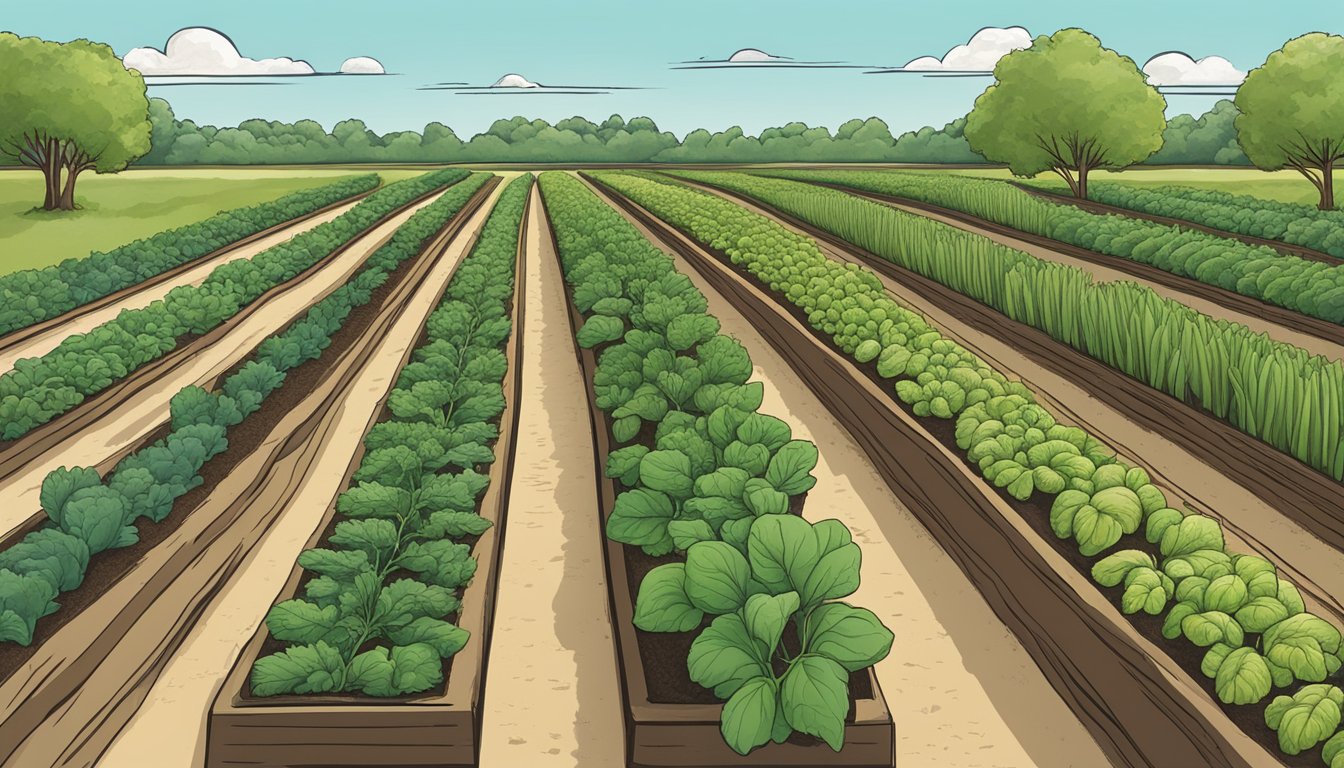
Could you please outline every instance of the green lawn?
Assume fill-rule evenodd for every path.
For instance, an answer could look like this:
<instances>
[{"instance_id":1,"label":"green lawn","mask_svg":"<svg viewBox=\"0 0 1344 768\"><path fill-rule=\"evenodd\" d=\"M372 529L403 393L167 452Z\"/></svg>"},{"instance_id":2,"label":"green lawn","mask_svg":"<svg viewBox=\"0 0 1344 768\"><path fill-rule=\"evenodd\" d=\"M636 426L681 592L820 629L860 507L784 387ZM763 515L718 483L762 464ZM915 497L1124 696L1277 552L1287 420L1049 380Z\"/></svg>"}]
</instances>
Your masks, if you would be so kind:
<instances>
[{"instance_id":1,"label":"green lawn","mask_svg":"<svg viewBox=\"0 0 1344 768\"><path fill-rule=\"evenodd\" d=\"M1292 203L1315 205L1319 198L1313 185L1295 171L1266 172L1247 168L1188 169L1184 168L1140 168L1117 172L1096 171L1089 175L1089 180L1124 183L1139 186L1162 186L1177 185L1198 188L1204 188ZM945 172L996 178L1012 178L1006 169L973 170L969 169L958 169ZM1056 176L1048 173L1036 177L1033 181L1053 189L1066 189L1065 183ZM1336 188L1344 184L1344 174L1336 174Z\"/></svg>"},{"instance_id":2,"label":"green lawn","mask_svg":"<svg viewBox=\"0 0 1344 768\"><path fill-rule=\"evenodd\" d=\"M75 195L82 209L72 212L50 212L40 210L43 187L39 172L26 170L0 170L0 274L51 265L72 257L83 257L94 251L105 251L170 228L205 219L221 211L251 205L367 170L346 168L275 169L209 169L133 170L101 177L88 172L79 179ZM386 182L425 173L424 169L377 170Z\"/></svg>"}]
</instances>

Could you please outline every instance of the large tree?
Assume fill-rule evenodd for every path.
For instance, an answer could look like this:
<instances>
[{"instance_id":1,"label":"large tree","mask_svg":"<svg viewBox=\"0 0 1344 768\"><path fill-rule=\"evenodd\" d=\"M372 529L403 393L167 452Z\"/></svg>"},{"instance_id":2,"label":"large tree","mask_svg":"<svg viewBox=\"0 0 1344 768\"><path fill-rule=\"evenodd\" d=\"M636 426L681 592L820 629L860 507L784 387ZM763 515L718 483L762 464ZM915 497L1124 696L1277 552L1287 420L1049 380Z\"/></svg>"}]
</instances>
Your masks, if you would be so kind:
<instances>
[{"instance_id":1,"label":"large tree","mask_svg":"<svg viewBox=\"0 0 1344 768\"><path fill-rule=\"evenodd\" d=\"M965 135L973 149L991 161L1006 163L1014 174L1027 177L1051 170L1062 177L1076 196L1086 198L1088 173L1097 168L1122 168L1142 161L1161 148L1166 100L1147 82L1134 61L1102 46L1097 38L1080 29L1067 29L1035 39L1030 48L1014 51L1001 58L993 71L996 81L977 100L966 122Z\"/></svg>"},{"instance_id":2,"label":"large tree","mask_svg":"<svg viewBox=\"0 0 1344 768\"><path fill-rule=\"evenodd\" d=\"M1252 163L1265 170L1294 169L1311 181L1320 195L1319 208L1325 211L1334 207L1333 165L1344 158L1344 37L1322 33L1312 33L1292 40L1270 55L1264 65L1251 71L1235 95L1235 104L1240 112L1235 121L1239 143Z\"/></svg>"},{"instance_id":3,"label":"large tree","mask_svg":"<svg viewBox=\"0 0 1344 768\"><path fill-rule=\"evenodd\" d=\"M0 151L42 171L45 179L44 209L75 209L74 189L78 176L89 169L99 173L118 172L150 149L150 125L144 80L138 72L127 70L108 46L81 39L64 44L0 32L0 84Z\"/></svg>"}]
</instances>

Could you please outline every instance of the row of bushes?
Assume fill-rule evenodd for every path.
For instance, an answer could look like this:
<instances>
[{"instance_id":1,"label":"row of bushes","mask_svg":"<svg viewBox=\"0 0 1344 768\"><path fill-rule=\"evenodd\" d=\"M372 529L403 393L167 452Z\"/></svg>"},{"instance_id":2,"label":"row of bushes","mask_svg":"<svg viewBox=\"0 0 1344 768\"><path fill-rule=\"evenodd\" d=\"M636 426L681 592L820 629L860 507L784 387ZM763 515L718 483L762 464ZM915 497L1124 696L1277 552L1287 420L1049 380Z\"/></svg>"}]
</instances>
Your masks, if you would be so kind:
<instances>
[{"instance_id":1,"label":"row of bushes","mask_svg":"<svg viewBox=\"0 0 1344 768\"><path fill-rule=\"evenodd\" d=\"M426 322L424 340L401 372L388 400L389 415L364 438L366 450L351 487L338 498L336 524L325 546L302 551L297 560L313 577L304 583L304 597L278 602L265 618L271 636L287 647L255 661L249 679L254 696L351 692L380 698L429 690L444 679L444 662L466 646L470 633L446 619L460 610L460 590L473 578L477 565L468 538L482 534L492 523L479 515L479 500L490 479L476 470L496 460L491 447L498 436L507 360L502 348L512 333L511 309L520 223L533 178L528 174L512 181L502 193L470 255L459 266L440 305Z\"/></svg>"},{"instance_id":2,"label":"row of bushes","mask_svg":"<svg viewBox=\"0 0 1344 768\"><path fill-rule=\"evenodd\" d=\"M398 208L438 188L464 179L468 172L448 168L391 184L373 193L343 215L264 251L251 259L237 259L217 267L200 285L175 287L163 299L137 310L128 310L87 333L70 336L45 355L16 361L14 369L0 376L0 439L13 440L78 405L87 397L109 387L143 365L170 352L187 336L203 334L224 322L277 285L300 274L329 255Z\"/></svg>"},{"instance_id":3,"label":"row of bushes","mask_svg":"<svg viewBox=\"0 0 1344 768\"><path fill-rule=\"evenodd\" d=\"M745 194L847 240L875 254L973 298L1155 388L1204 409L1336 479L1344 479L1344 365L1289 344L1277 342L1238 323L1216 320L1131 282L1095 283L1089 271L1043 259L996 243L979 235L842 192L787 180L720 172L676 174ZM1310 418L1274 418L1285 413L1308 414Z\"/></svg>"},{"instance_id":4,"label":"row of bushes","mask_svg":"<svg viewBox=\"0 0 1344 768\"><path fill-rule=\"evenodd\" d=\"M106 252L95 252L84 258L70 258L54 266L20 271L0 276L0 334L8 333L48 319L158 275L180 265L199 258L249 236L377 187L380 181L376 173L340 178L329 184L288 194L275 200L222 212L204 220L164 231Z\"/></svg>"},{"instance_id":5,"label":"row of bushes","mask_svg":"<svg viewBox=\"0 0 1344 768\"><path fill-rule=\"evenodd\" d=\"M962 211L1009 227L1110 256L1130 260L1333 323L1344 323L1344 265L1333 265L1281 253L1267 246L1258 246L1194 230L1113 214L1106 215L1089 212L1067 203L1050 202L1003 181L939 174L869 171L763 171L764 175L836 184L850 188L914 200Z\"/></svg>"},{"instance_id":6,"label":"row of bushes","mask_svg":"<svg viewBox=\"0 0 1344 768\"><path fill-rule=\"evenodd\" d=\"M1148 214L1184 220L1232 233L1274 240L1309 248L1344 259L1344 209L1323 211L1314 206L1283 202L1213 190L1176 186L1144 187L1121 183L1096 182L1089 184L1089 198L1102 203Z\"/></svg>"},{"instance_id":7,"label":"row of bushes","mask_svg":"<svg viewBox=\"0 0 1344 768\"><path fill-rule=\"evenodd\" d=\"M1091 574L1101 588L1117 591L1123 613L1162 616L1165 642L1187 642L1205 649L1201 671L1213 681L1216 696L1227 705L1248 706L1265 701L1276 687L1285 691L1264 709L1265 723L1276 731L1282 751L1294 756L1331 738L1331 755L1344 749L1344 735L1337 735L1344 692L1328 682L1340 667L1341 633L1332 623L1307 612L1296 586L1278 576L1275 566L1261 557L1228 551L1220 523L1211 517L1172 508L1144 469L1116 460L1113 450L1079 428L1062 424L1019 382L1013 382L893 300L869 270L827 258L811 240L725 200L670 182L617 174L600 174L601 180L755 276L781 298L807 312L812 328L862 365L874 364L878 375L894 382L895 395L920 417L955 421L956 443L992 484L1019 499L1037 498L1050 504L1049 522L1054 534L1094 561ZM827 313L832 306L841 309L838 321Z\"/></svg>"},{"instance_id":8,"label":"row of bushes","mask_svg":"<svg viewBox=\"0 0 1344 768\"><path fill-rule=\"evenodd\" d=\"M793 437L788 423L760 412L764 385L749 381L754 367L741 343L721 333L704 297L667 257L573 177L547 172L541 182L575 308L587 318L577 335L579 345L601 351L593 381L598 406L608 415L617 447L607 456L605 472L621 489L607 523L607 536L663 559L640 583L633 622L644 632L695 633L686 662L689 678L725 700L720 729L729 746L743 755L770 741L782 744L795 730L823 740L838 752L843 744L851 673L872 666L888 654L894 637L872 612L838 601L858 589L861 554L846 526L834 519L811 524L796 514L798 499L815 485L816 445ZM798 646L786 653L780 638L788 625L804 628Z\"/></svg>"},{"instance_id":9,"label":"row of bushes","mask_svg":"<svg viewBox=\"0 0 1344 768\"><path fill-rule=\"evenodd\" d=\"M104 480L93 468L58 468L45 477L39 497L49 522L0 552L0 643L30 644L37 620L58 610L57 596L81 586L91 557L104 551L130 546L138 542L137 520L159 523L169 515L177 499L203 482L200 471L208 460L228 448L227 431L260 409L265 399L283 384L287 372L310 360L318 358L354 308L366 304L398 265L415 255L463 207L489 174L474 174L409 219L351 280L332 292L287 329L263 341L254 356L212 393L194 385L185 388L170 400L170 434L124 458Z\"/></svg>"}]
</instances>

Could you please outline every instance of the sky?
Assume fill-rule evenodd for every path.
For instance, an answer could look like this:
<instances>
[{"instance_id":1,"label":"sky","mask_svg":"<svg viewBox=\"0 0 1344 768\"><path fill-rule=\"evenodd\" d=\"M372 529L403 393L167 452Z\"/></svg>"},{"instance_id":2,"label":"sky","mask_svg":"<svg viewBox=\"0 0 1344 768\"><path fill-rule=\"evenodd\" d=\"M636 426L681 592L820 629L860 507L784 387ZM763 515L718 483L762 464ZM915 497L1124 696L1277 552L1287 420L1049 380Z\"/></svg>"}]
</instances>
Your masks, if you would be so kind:
<instances>
[{"instance_id":1,"label":"sky","mask_svg":"<svg viewBox=\"0 0 1344 768\"><path fill-rule=\"evenodd\" d=\"M5 3L0 29L60 41L83 37L110 44L120 57L137 48L165 49L168 38L182 28L207 27L226 34L242 56L252 59L285 57L306 62L317 72L337 72L348 58L368 57L378 61L389 75L217 78L151 79L150 95L169 99L178 117L216 125L234 125L245 119L316 120L328 128L341 119L360 117L375 131L418 130L431 120L447 124L463 137L485 130L495 118L519 115L553 121L578 114L599 122L609 115L646 116L680 136L697 127L719 130L737 124L750 133L795 120L834 128L848 118L878 116L897 133L962 117L992 77L927 77L917 73L865 74L875 67L898 67L923 56L941 57L985 27L1024 27L1033 36L1080 26L1142 66L1152 55L1179 50L1196 59L1219 56L1241 73L1256 66L1287 40L1313 30L1344 34L1344 15L1338 0L1233 1L1179 0L1114 2L963 0L954 4L881 0L839 2L771 0L588 1L538 0L409 2L405 0L217 0L213 2L50 0L43 3ZM722 60L747 47L799 62L842 62L856 67L752 65L676 68L700 59ZM1168 94L1169 113L1203 113L1219 97ZM548 88L485 88L511 72Z\"/></svg>"}]
</instances>

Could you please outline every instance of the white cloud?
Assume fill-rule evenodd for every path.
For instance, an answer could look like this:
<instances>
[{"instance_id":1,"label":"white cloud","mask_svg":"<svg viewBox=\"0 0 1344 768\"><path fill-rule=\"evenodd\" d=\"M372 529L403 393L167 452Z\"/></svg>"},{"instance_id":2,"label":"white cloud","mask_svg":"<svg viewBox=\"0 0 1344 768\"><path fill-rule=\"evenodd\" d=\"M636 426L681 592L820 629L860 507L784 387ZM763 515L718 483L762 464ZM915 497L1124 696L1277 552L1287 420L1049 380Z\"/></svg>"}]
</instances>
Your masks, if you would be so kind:
<instances>
[{"instance_id":1,"label":"white cloud","mask_svg":"<svg viewBox=\"0 0 1344 768\"><path fill-rule=\"evenodd\" d=\"M339 72L343 74L386 74L385 68L378 60L371 57L361 57L347 58L340 66Z\"/></svg>"},{"instance_id":2,"label":"white cloud","mask_svg":"<svg viewBox=\"0 0 1344 768\"><path fill-rule=\"evenodd\" d=\"M192 27L179 30L170 37L162 51L151 47L134 48L122 58L126 67L137 70L147 76L176 76L185 75L208 76L247 76L302 75L314 74L314 69L305 61L284 57L260 59L253 59L242 56L227 36L213 29L201 27Z\"/></svg>"},{"instance_id":3,"label":"white cloud","mask_svg":"<svg viewBox=\"0 0 1344 768\"><path fill-rule=\"evenodd\" d=\"M511 73L503 76L490 86L492 88L523 88L527 89L542 87L537 83L530 81L521 75L515 73Z\"/></svg>"},{"instance_id":4,"label":"white cloud","mask_svg":"<svg viewBox=\"0 0 1344 768\"><path fill-rule=\"evenodd\" d=\"M1028 30L1019 26L1004 28L987 27L976 32L966 44L955 46L942 57L924 56L912 60L900 69L910 71L990 72L1001 57L1012 51L1030 47L1032 39Z\"/></svg>"},{"instance_id":5,"label":"white cloud","mask_svg":"<svg viewBox=\"0 0 1344 768\"><path fill-rule=\"evenodd\" d=\"M772 55L758 49L750 48L746 48L737 51L728 58L726 62L733 63L753 63L787 61L792 61L789 58Z\"/></svg>"},{"instance_id":6,"label":"white cloud","mask_svg":"<svg viewBox=\"0 0 1344 768\"><path fill-rule=\"evenodd\" d=\"M1150 84L1158 86L1189 85L1238 85L1245 79L1246 73L1239 70L1227 59L1217 56L1210 56L1196 60L1182 52L1165 52L1152 57L1146 62L1142 68Z\"/></svg>"}]
</instances>

